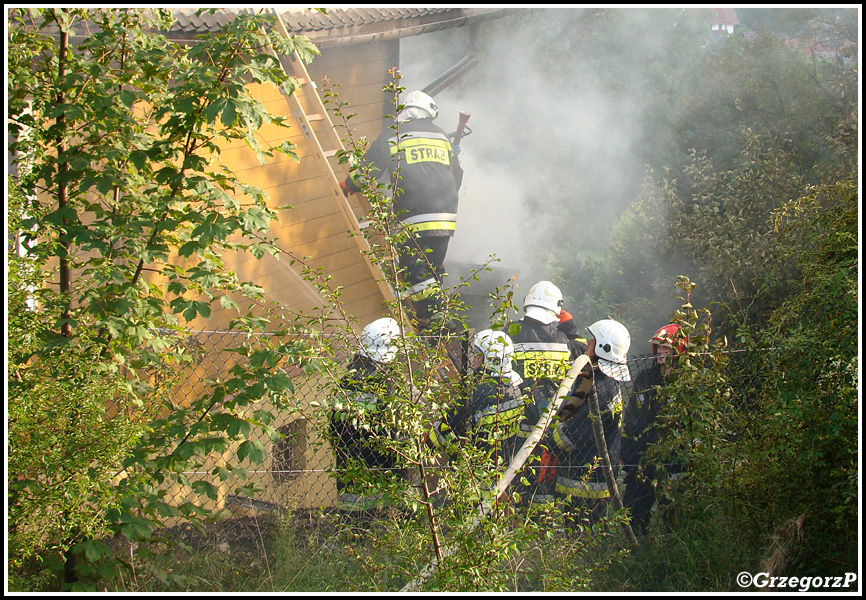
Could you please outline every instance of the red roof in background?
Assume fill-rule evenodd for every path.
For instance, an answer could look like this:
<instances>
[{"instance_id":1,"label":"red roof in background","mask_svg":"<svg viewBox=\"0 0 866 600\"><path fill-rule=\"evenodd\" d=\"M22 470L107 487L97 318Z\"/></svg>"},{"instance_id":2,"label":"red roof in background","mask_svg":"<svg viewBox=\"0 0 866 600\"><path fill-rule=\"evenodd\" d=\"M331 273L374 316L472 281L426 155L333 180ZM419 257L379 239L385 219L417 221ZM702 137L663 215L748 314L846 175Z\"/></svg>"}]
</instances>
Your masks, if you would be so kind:
<instances>
[{"instance_id":1,"label":"red roof in background","mask_svg":"<svg viewBox=\"0 0 866 600\"><path fill-rule=\"evenodd\" d=\"M738 25L740 22L735 8L718 8L714 7L710 9L712 12L712 17L709 22L716 24L723 24Z\"/></svg>"}]
</instances>

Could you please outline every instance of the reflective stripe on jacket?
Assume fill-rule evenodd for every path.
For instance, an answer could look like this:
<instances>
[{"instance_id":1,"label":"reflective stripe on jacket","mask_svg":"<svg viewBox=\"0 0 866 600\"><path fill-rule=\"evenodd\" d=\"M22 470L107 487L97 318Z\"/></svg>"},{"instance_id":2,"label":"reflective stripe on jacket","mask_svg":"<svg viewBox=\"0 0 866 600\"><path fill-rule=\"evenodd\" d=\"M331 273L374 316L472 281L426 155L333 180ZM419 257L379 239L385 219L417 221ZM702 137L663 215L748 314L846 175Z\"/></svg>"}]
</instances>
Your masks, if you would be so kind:
<instances>
[{"instance_id":1,"label":"reflective stripe on jacket","mask_svg":"<svg viewBox=\"0 0 866 600\"><path fill-rule=\"evenodd\" d=\"M525 317L519 321L508 324L507 332L519 326L519 331L510 334L515 346L514 358L517 372L524 380L523 387L531 389L535 407L527 414L530 427L536 423L542 412L548 405L556 392L571 363L582 354L582 349L578 343L570 339L560 330L558 321L546 324L530 317Z\"/></svg>"},{"instance_id":2,"label":"reflective stripe on jacket","mask_svg":"<svg viewBox=\"0 0 866 600\"><path fill-rule=\"evenodd\" d=\"M470 419L478 441L486 443L502 440L517 434L522 419L524 415L525 404L522 398L515 398L503 402L498 405L492 405L473 413ZM429 439L435 448L442 449L446 444L456 442L457 436L446 420L438 420L432 424Z\"/></svg>"},{"instance_id":3,"label":"reflective stripe on jacket","mask_svg":"<svg viewBox=\"0 0 866 600\"><path fill-rule=\"evenodd\" d=\"M456 216L458 205L458 190L462 184L463 172L446 133L428 118L399 122L397 134L388 127L370 146L363 160L377 180L390 181L395 171L399 170L399 179L394 183L393 212L400 221L410 226L410 230L419 237L432 236L453 236L456 226ZM359 191L361 187L359 177L362 171L355 169L345 183L349 191Z\"/></svg>"},{"instance_id":4,"label":"reflective stripe on jacket","mask_svg":"<svg viewBox=\"0 0 866 600\"><path fill-rule=\"evenodd\" d=\"M411 217L407 217L401 220L404 226L412 233L419 233L439 230L452 232L456 230L456 213L423 213Z\"/></svg>"},{"instance_id":5,"label":"reflective stripe on jacket","mask_svg":"<svg viewBox=\"0 0 866 600\"><path fill-rule=\"evenodd\" d=\"M569 479L565 477L559 476L556 480L555 488L557 492L569 496L591 499L605 499L611 497L606 482L599 482Z\"/></svg>"},{"instance_id":6,"label":"reflective stripe on jacket","mask_svg":"<svg viewBox=\"0 0 866 600\"><path fill-rule=\"evenodd\" d=\"M409 287L403 295L414 302L424 300L434 295L442 289L438 281L435 277L431 277Z\"/></svg>"},{"instance_id":7,"label":"reflective stripe on jacket","mask_svg":"<svg viewBox=\"0 0 866 600\"><path fill-rule=\"evenodd\" d=\"M571 351L567 343L531 341L533 342L515 342L514 347L514 359L522 369L522 376L526 379L543 379L561 380L566 374L570 365Z\"/></svg>"}]
</instances>

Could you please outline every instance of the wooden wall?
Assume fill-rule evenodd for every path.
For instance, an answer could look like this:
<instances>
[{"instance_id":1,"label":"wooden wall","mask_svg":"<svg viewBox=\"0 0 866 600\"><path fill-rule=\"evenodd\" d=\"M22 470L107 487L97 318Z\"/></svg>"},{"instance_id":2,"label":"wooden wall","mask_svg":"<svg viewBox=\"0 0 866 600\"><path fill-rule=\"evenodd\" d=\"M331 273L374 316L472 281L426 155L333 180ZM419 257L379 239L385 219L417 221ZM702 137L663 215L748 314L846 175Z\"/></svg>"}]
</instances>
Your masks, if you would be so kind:
<instances>
[{"instance_id":1,"label":"wooden wall","mask_svg":"<svg viewBox=\"0 0 866 600\"><path fill-rule=\"evenodd\" d=\"M349 122L355 136L365 136L371 141L382 131L384 115L393 114L393 100L392 95L383 91L383 87L390 82L389 68L399 66L399 41L391 41L326 47L321 50L322 55L314 60L307 68L311 77L322 91L323 86L322 81L326 76L339 95L339 100L349 102L348 111L356 115Z\"/></svg>"},{"instance_id":2,"label":"wooden wall","mask_svg":"<svg viewBox=\"0 0 866 600\"><path fill-rule=\"evenodd\" d=\"M278 260L268 255L259 260L247 253L226 257L226 266L236 271L239 277L263 287L266 299L286 304L293 310L314 315L332 307L302 275L299 265L290 265L290 256L330 276L332 285L343 287L341 298L346 311L357 318L356 330L384 314L384 294L373 270L362 258L357 239L349 234L367 214L359 195L346 199L333 186L348 175L347 167L328 155L329 149L316 143L328 139L329 119L305 120L295 113L300 107L309 118L315 112L313 99L305 97L313 88L305 86L295 105L278 92L255 84L250 88L271 113L294 117L288 130L266 125L258 135L269 144L277 145L287 140L296 146L299 163L279 153L262 166L248 147L241 142L223 148L219 159L244 181L268 192L270 207L292 206L279 212L279 223L272 224L272 233L286 254ZM333 481L321 470L330 465L333 454L326 441L318 438L322 415L308 409L310 400L322 400L318 388L323 381L296 380L297 399L303 407L301 413L283 414L273 426L305 432L309 437L296 447L280 447L267 440L268 457L250 476L265 488L260 499L285 506L310 507L331 505L336 493ZM381 89L389 82L388 70L399 63L398 41L326 48L307 68L311 79L323 97L326 76L353 117L349 122L354 136L372 141L383 130L384 115L393 113L390 96ZM203 379L224 375L234 358L224 351L221 339L215 336L209 353L178 391L178 398L197 393ZM224 330L237 313L214 306L210 319L198 319L191 328L212 331ZM273 474L276 456L293 452L296 463L312 470L298 477L281 477ZM221 486L218 507L231 507L235 513L248 514L233 501L228 486ZM191 489L172 489L180 497L190 497ZM317 135L307 136L307 125ZM346 140L345 129L335 129ZM230 455L215 460L230 460Z\"/></svg>"},{"instance_id":3,"label":"wooden wall","mask_svg":"<svg viewBox=\"0 0 866 600\"><path fill-rule=\"evenodd\" d=\"M258 135L273 146L288 140L295 145L299 163L279 153L262 166L251 151L242 141L227 147L221 152L221 161L246 182L265 190L270 196L270 206L274 208L289 205L293 208L278 211L280 223L272 225L272 233L286 254L279 260L267 256L259 260L246 253L226 259L227 266L237 271L239 277L263 287L267 299L287 304L298 311L314 311L329 304L302 276L300 266L289 266L291 256L332 277L332 284L343 288L342 299L349 314L357 317L360 327L383 315L383 302L386 298L374 272L361 256L358 241L348 233L357 227L341 210L340 203L347 203L357 222L366 215L359 195L347 199L335 192L333 185L349 173L335 158L323 158L315 139L327 139L323 131L331 126L328 118L308 122L317 136L308 136L300 119L294 117L288 130L272 126L264 126ZM383 128L383 114L389 110L385 103L388 95L381 90L389 78L388 69L398 63L398 43L394 41L327 48L307 68L321 95L324 89L322 78L327 77L334 86L340 101L349 103L347 110L356 115L349 122L354 135L374 139ZM253 92L272 113L295 117L292 105L283 95L264 86L252 85ZM209 319L194 323L194 327L212 330L226 327L235 314L220 309L214 311ZM308 116L315 110L304 98L304 93L299 94L300 105ZM338 134L345 138L344 129L337 127ZM337 148L322 148L326 152Z\"/></svg>"},{"instance_id":4,"label":"wooden wall","mask_svg":"<svg viewBox=\"0 0 866 600\"><path fill-rule=\"evenodd\" d=\"M258 133L263 145L276 146L286 141L294 143L298 161L277 152L262 165L243 141L225 144L213 159L237 175L244 182L266 191L270 208L278 209L279 222L271 224L271 233L284 253L279 259L266 254L261 260L248 253L225 254L225 267L264 289L265 300L282 303L293 312L314 315L329 313L338 318L331 302L320 294L302 273L300 262L331 277L331 286L342 288L341 299L356 331L384 314L385 291L369 263L363 258L357 236L352 236L366 212L360 197L344 198L336 184L348 175L347 167L329 156L318 140L327 138L329 119L308 120L314 103L303 95L314 91L309 86L293 101L270 87L251 83L250 90L272 114L292 117L289 129L266 125ZM334 484L325 470L334 456L326 441L317 437L323 415L309 409L309 400L322 400L319 388L323 381L296 379L297 400L302 410L281 415L274 426L310 436L295 446L279 448L269 440L264 440L269 455L263 464L256 466L250 477L266 489L260 498L269 503L307 507L329 505L336 495ZM353 135L373 141L383 128L383 116L392 112L389 95L381 90L389 80L388 70L399 63L398 41L325 48L321 56L309 66L309 76L323 93L322 78L327 76L354 117L349 121ZM180 404L188 403L205 390L208 380L226 376L228 370L239 358L225 349L234 344L228 335L202 333L195 337L202 353L197 362L186 370L174 395ZM224 309L215 301L209 319L199 318L187 326L194 332L223 332L238 312ZM275 476L277 452L293 456L293 462L311 471L295 478ZM234 484L222 483L217 501L206 501L211 508L230 508ZM189 476L211 478L208 472L215 464L236 459L231 451L211 458L204 472ZM172 486L168 493L178 501L198 496L187 486ZM345 359L354 351L352 341L347 341ZM305 115L296 114L300 107Z\"/></svg>"}]
</instances>

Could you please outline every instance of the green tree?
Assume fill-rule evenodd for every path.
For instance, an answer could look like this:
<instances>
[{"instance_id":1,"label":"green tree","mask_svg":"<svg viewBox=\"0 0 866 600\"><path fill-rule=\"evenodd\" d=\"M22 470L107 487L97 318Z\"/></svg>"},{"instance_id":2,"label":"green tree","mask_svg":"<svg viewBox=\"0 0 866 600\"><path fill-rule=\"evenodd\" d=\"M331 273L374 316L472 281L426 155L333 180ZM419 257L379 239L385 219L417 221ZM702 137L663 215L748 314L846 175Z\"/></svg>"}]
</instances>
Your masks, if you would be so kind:
<instances>
[{"instance_id":1,"label":"green tree","mask_svg":"<svg viewBox=\"0 0 866 600\"><path fill-rule=\"evenodd\" d=\"M768 37L763 43L737 49L751 58L746 69L737 75L740 64L724 67L730 56L712 56L713 68L729 73L722 90L704 89L707 110L697 122L703 123L684 139L694 144L687 160L668 166L662 181L647 181L647 188L659 187L665 191L652 198L645 192L619 217L595 287L605 293L611 306L626 310L625 318L650 327L639 314L642 299L648 298L645 271L663 277L667 267L685 268L705 282L698 292L698 303L718 303L719 332L733 335L740 323L764 318L787 297L788 284L796 277L797 264L789 259L788 270L768 268L777 259L776 239L772 232L771 214L789 199L800 195L808 183L834 184L856 171L856 101L851 98L850 79L857 71L815 65L811 72L807 61ZM780 94L771 94L762 73L776 62L787 65L790 77L778 83ZM770 272L779 285L764 286L763 279ZM698 118L694 103L681 119ZM723 144L717 133L725 129ZM737 107L726 114L724 106ZM766 47L776 48L768 57ZM738 96L737 89L748 81Z\"/></svg>"},{"instance_id":2,"label":"green tree","mask_svg":"<svg viewBox=\"0 0 866 600\"><path fill-rule=\"evenodd\" d=\"M755 338L780 351L765 354L760 362L767 379L757 403L767 418L756 424L758 430L747 452L765 458L764 467L751 474L749 494L757 499L757 508L769 516L767 523L777 527L803 516L803 544L795 548L789 562L801 572L815 575L838 564L851 571L857 563L858 469L859 321L859 204L857 184L853 180L814 188L807 195L786 203L774 218L782 257L796 261L802 274L792 292L770 318L765 328L758 324Z\"/></svg>"},{"instance_id":3,"label":"green tree","mask_svg":"<svg viewBox=\"0 0 866 600\"><path fill-rule=\"evenodd\" d=\"M262 193L214 164L221 140L244 140L262 159L277 150L291 154L291 147L263 148L255 133L264 122L285 126L284 118L270 114L246 91L249 80L294 89L270 49L310 60L317 50L305 39L268 36L270 17L246 14L231 21L223 31L190 46L178 46L156 32L169 29L172 19L166 10L110 9L14 9L9 12L8 115L15 172L8 182L11 227L18 232L18 246L9 248L10 336L15 340L8 358L10 458L8 463L11 582L15 589L88 589L122 567L101 539L114 533L139 541L148 539L166 516L200 519L209 515L198 501L170 502L163 483L188 485L203 498L214 498L217 487L206 481L190 482L182 473L204 463L205 455L237 445L237 460L214 470L216 481L243 478L242 462L262 459L262 443L248 436L254 428L271 432L272 413L255 405L262 400L285 407L292 382L278 367L300 353L296 344L283 337L252 337L235 350L244 357L225 379L188 405L180 407L167 392L185 363L193 359L175 342L184 322L209 314L212 302L236 308L241 297L260 298L260 289L225 269L221 255L230 251L279 251L264 240L274 214ZM238 317L234 327L252 333L267 325L265 316L251 311Z\"/></svg>"},{"instance_id":4,"label":"green tree","mask_svg":"<svg viewBox=\"0 0 866 600\"><path fill-rule=\"evenodd\" d=\"M655 173L611 221L610 239L601 252L572 240L554 258L568 294L585 306L606 307L639 332L651 332L668 313L666 283L679 273L693 273L703 284L696 292L696 303L707 305L718 304L719 333L733 334L744 320L763 318L786 297L784 282L795 276L796 265L789 261L789 271L773 270L781 285L764 288L761 280L776 256L769 215L808 184L831 184L848 178L857 168L857 71L849 57L858 51L843 18L823 23L806 10L797 16L803 26L796 44L769 30L756 37L735 36L713 52L683 48L691 60L665 57L674 48L667 42L649 65L646 77L658 85L643 85L649 121L647 143L639 144L640 157ZM828 60L807 50L816 40L833 38L838 60ZM685 28L681 31L693 40L701 36L698 30ZM604 224L603 212L588 211ZM663 84L665 74L678 83ZM560 239L571 240L579 236L562 235ZM773 288L775 297L761 292ZM614 65L605 72L618 73ZM602 43L596 38L589 45Z\"/></svg>"},{"instance_id":5,"label":"green tree","mask_svg":"<svg viewBox=\"0 0 866 600\"><path fill-rule=\"evenodd\" d=\"M856 98L856 71L849 62L825 60L809 51L810 37L788 42L773 32L765 31L754 37L735 36L718 52L706 55L697 72L700 76L688 91L675 120L678 141L683 151L696 150L709 156L720 169L730 169L742 147L741 131L748 128L758 135L787 141L795 161L795 169L813 183L821 182L821 173L834 158L828 152L826 136L853 110L852 100ZM850 44L840 49L842 57L853 49ZM679 177L678 165L673 164L674 176Z\"/></svg>"},{"instance_id":6,"label":"green tree","mask_svg":"<svg viewBox=\"0 0 866 600\"><path fill-rule=\"evenodd\" d=\"M785 301L763 321L749 323L749 351L738 355L725 352L722 337L709 345L709 335L692 336L688 354L679 358L675 379L662 390L667 402L662 418L671 434L656 450L661 455L672 453L687 466L687 476L673 494L678 520L671 521L672 539L694 529L697 523L712 522L712 539L701 541L715 548L719 558L738 556L775 575L816 576L829 570L854 571L857 563L858 389L858 193L853 181L808 189L805 195L786 203L772 215L772 233L780 252L769 268L786 272L794 259L803 274L785 293ZM686 323L697 323L699 314L690 310L677 315ZM665 536L656 543L667 544Z\"/></svg>"}]
</instances>

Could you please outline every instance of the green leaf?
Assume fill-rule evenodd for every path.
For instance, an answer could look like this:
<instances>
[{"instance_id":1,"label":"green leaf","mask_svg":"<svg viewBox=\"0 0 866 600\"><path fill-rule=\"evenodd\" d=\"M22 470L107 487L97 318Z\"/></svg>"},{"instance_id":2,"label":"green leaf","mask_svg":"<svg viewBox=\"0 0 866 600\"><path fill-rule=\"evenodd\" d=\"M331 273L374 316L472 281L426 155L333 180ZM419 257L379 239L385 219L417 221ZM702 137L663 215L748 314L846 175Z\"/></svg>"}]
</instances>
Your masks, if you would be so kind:
<instances>
[{"instance_id":1,"label":"green leaf","mask_svg":"<svg viewBox=\"0 0 866 600\"><path fill-rule=\"evenodd\" d=\"M264 490L260 484L256 482L251 482L245 486L240 487L235 489L235 493L241 495L252 497L261 494Z\"/></svg>"},{"instance_id":2,"label":"green leaf","mask_svg":"<svg viewBox=\"0 0 866 600\"><path fill-rule=\"evenodd\" d=\"M121 523L120 530L122 535L130 540L134 540L149 539L155 526L153 522L144 517L128 515L121 515Z\"/></svg>"},{"instance_id":3,"label":"green leaf","mask_svg":"<svg viewBox=\"0 0 866 600\"><path fill-rule=\"evenodd\" d=\"M137 99L137 95L133 91L127 90L122 90L118 95L119 100L128 108L131 108Z\"/></svg>"},{"instance_id":4,"label":"green leaf","mask_svg":"<svg viewBox=\"0 0 866 600\"><path fill-rule=\"evenodd\" d=\"M98 540L87 540L79 545L79 548L84 551L85 556L89 562L95 562L103 557L111 554L112 550L109 546Z\"/></svg>"},{"instance_id":5,"label":"green leaf","mask_svg":"<svg viewBox=\"0 0 866 600\"><path fill-rule=\"evenodd\" d=\"M212 421L213 423L211 429L217 431L223 431L233 438L249 436L251 430L251 426L246 420L228 413L215 414Z\"/></svg>"},{"instance_id":6,"label":"green leaf","mask_svg":"<svg viewBox=\"0 0 866 600\"><path fill-rule=\"evenodd\" d=\"M296 145L288 141L286 141L272 149L288 156L293 159L300 164L299 156L293 151L298 147Z\"/></svg>"},{"instance_id":7,"label":"green leaf","mask_svg":"<svg viewBox=\"0 0 866 600\"><path fill-rule=\"evenodd\" d=\"M194 239L181 245L178 251L178 254L183 257L189 257L205 248L198 239Z\"/></svg>"},{"instance_id":8,"label":"green leaf","mask_svg":"<svg viewBox=\"0 0 866 600\"><path fill-rule=\"evenodd\" d=\"M142 171L148 163L148 157L146 153L142 150L133 150L129 155L129 160L138 171Z\"/></svg>"},{"instance_id":9,"label":"green leaf","mask_svg":"<svg viewBox=\"0 0 866 600\"><path fill-rule=\"evenodd\" d=\"M226 127L233 127L238 121L238 116L235 102L229 100L220 115L221 121Z\"/></svg>"},{"instance_id":10,"label":"green leaf","mask_svg":"<svg viewBox=\"0 0 866 600\"><path fill-rule=\"evenodd\" d=\"M209 482L202 480L197 480L192 482L191 486L194 492L198 493L198 494L207 496L211 500L218 500L218 488Z\"/></svg>"},{"instance_id":11,"label":"green leaf","mask_svg":"<svg viewBox=\"0 0 866 600\"><path fill-rule=\"evenodd\" d=\"M219 300L222 308L229 310L240 310L240 305L236 302L228 295L222 295Z\"/></svg>"},{"instance_id":12,"label":"green leaf","mask_svg":"<svg viewBox=\"0 0 866 600\"><path fill-rule=\"evenodd\" d=\"M272 217L266 210L258 207L252 207L243 214L242 219L245 228L250 231L268 231Z\"/></svg>"},{"instance_id":13,"label":"green leaf","mask_svg":"<svg viewBox=\"0 0 866 600\"><path fill-rule=\"evenodd\" d=\"M292 378L284 373L278 372L269 378L269 387L274 390L280 392L292 392L294 389Z\"/></svg>"},{"instance_id":14,"label":"green leaf","mask_svg":"<svg viewBox=\"0 0 866 600\"><path fill-rule=\"evenodd\" d=\"M208 303L200 301L192 301L189 305L183 312L184 318L188 321L192 321L199 315L206 318L210 316L210 307Z\"/></svg>"},{"instance_id":15,"label":"green leaf","mask_svg":"<svg viewBox=\"0 0 866 600\"><path fill-rule=\"evenodd\" d=\"M86 115L84 111L80 106L73 104L58 104L47 114L48 118L55 118L62 116L69 121L82 118Z\"/></svg>"},{"instance_id":16,"label":"green leaf","mask_svg":"<svg viewBox=\"0 0 866 600\"><path fill-rule=\"evenodd\" d=\"M239 461L243 461L249 459L252 463L257 464L263 461L266 454L263 444L257 440L247 440L242 442L238 448L237 455Z\"/></svg>"},{"instance_id":17,"label":"green leaf","mask_svg":"<svg viewBox=\"0 0 866 600\"><path fill-rule=\"evenodd\" d=\"M208 123L213 123L226 106L227 99L223 98L218 98L207 106L204 111L204 115Z\"/></svg>"}]
</instances>

